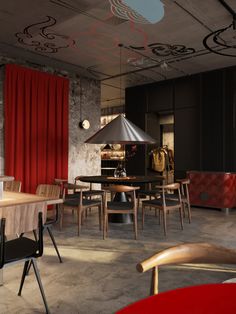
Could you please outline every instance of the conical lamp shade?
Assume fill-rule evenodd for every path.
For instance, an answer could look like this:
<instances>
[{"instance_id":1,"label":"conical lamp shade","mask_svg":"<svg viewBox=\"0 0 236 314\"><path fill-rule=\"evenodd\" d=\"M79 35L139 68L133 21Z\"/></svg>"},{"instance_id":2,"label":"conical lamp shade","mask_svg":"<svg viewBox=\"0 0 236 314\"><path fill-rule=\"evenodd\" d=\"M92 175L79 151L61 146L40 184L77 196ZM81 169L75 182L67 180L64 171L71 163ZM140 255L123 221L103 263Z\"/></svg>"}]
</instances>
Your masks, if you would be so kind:
<instances>
[{"instance_id":1,"label":"conical lamp shade","mask_svg":"<svg viewBox=\"0 0 236 314\"><path fill-rule=\"evenodd\" d=\"M98 144L113 144L117 143L122 144L141 144L154 143L157 141L151 137L138 127L122 115L120 115L113 120L103 128L97 132L91 137L85 141L85 143Z\"/></svg>"}]
</instances>

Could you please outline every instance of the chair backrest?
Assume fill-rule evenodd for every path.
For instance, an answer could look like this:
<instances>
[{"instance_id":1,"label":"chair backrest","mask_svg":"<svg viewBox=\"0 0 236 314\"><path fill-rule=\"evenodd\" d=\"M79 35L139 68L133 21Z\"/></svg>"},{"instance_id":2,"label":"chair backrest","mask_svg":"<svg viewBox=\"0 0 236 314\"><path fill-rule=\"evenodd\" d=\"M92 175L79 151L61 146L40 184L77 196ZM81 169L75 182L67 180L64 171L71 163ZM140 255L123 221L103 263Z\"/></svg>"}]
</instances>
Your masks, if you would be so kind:
<instances>
[{"instance_id":1,"label":"chair backrest","mask_svg":"<svg viewBox=\"0 0 236 314\"><path fill-rule=\"evenodd\" d=\"M36 191L36 195L42 196L49 197L59 198L61 190L59 185L41 184L39 186L38 184Z\"/></svg>"},{"instance_id":2,"label":"chair backrest","mask_svg":"<svg viewBox=\"0 0 236 314\"><path fill-rule=\"evenodd\" d=\"M60 186L60 197L62 198L63 196L64 186L68 181L67 179L55 178L54 180L54 184Z\"/></svg>"},{"instance_id":3,"label":"chair backrest","mask_svg":"<svg viewBox=\"0 0 236 314\"><path fill-rule=\"evenodd\" d=\"M159 190L162 195L161 194L163 201L163 205L166 206L166 196L167 196L169 192L173 192L177 194L178 196L178 203L181 204L182 196L181 197L180 187L180 183L176 182L177 183L173 183L165 185L156 186L157 190L158 188ZM176 206L178 206L177 204Z\"/></svg>"},{"instance_id":4,"label":"chair backrest","mask_svg":"<svg viewBox=\"0 0 236 314\"><path fill-rule=\"evenodd\" d=\"M126 192L130 192L135 191L139 189L139 187L130 186L122 185L109 185L109 186L104 188L105 191L109 191L117 193Z\"/></svg>"},{"instance_id":5,"label":"chair backrest","mask_svg":"<svg viewBox=\"0 0 236 314\"><path fill-rule=\"evenodd\" d=\"M74 180L74 186L75 184L74 193L79 190L80 190L80 188L76 188L76 186L81 186L80 181L80 177L82 176L76 176ZM89 185L84 184L86 185L85 186L91 190L92 190L93 186L91 182Z\"/></svg>"},{"instance_id":6,"label":"chair backrest","mask_svg":"<svg viewBox=\"0 0 236 314\"><path fill-rule=\"evenodd\" d=\"M81 185L72 183L66 183L64 184L63 193L63 199L65 200L67 193L69 198L69 194L72 194L68 192L70 191L72 191L74 195L75 193L80 193L82 195L83 190L87 190L89 187L85 185Z\"/></svg>"},{"instance_id":7,"label":"chair backrest","mask_svg":"<svg viewBox=\"0 0 236 314\"><path fill-rule=\"evenodd\" d=\"M177 179L176 181L180 183L181 187L181 192L182 196L186 198L188 201L189 199L189 192L188 187L190 183L190 180L187 178L183 179Z\"/></svg>"},{"instance_id":8,"label":"chair backrest","mask_svg":"<svg viewBox=\"0 0 236 314\"><path fill-rule=\"evenodd\" d=\"M35 253L35 257L37 257L42 256L43 252L43 213L40 211L38 211L37 216L37 221L36 219L37 224L35 227L35 217L32 215L30 215L31 219L31 221L30 220L28 216L27 219L27 223L30 224L30 222L31 222L32 230L34 230L38 229L38 235L37 240L35 240L38 249L36 255ZM5 262L5 248L6 236L9 234L6 234L6 225L8 221L8 219L4 218L2 218L0 224L0 269L4 266ZM25 212L24 212L20 210L18 211L22 214L20 217L21 220L25 219ZM18 247L18 251L22 248ZM28 228L27 231L29 231ZM23 229L22 232L24 231Z\"/></svg>"},{"instance_id":9,"label":"chair backrest","mask_svg":"<svg viewBox=\"0 0 236 314\"><path fill-rule=\"evenodd\" d=\"M16 192L20 192L21 190L21 181L17 181L14 180L10 181L5 181L3 185L3 190L5 191Z\"/></svg>"},{"instance_id":10,"label":"chair backrest","mask_svg":"<svg viewBox=\"0 0 236 314\"><path fill-rule=\"evenodd\" d=\"M117 185L109 185L108 187L104 187L103 189L106 193L105 194L105 205L107 202L107 192L116 193L123 193L121 192L128 193L131 197L135 207L137 206L136 195L135 191L141 188L136 186Z\"/></svg>"},{"instance_id":11,"label":"chair backrest","mask_svg":"<svg viewBox=\"0 0 236 314\"><path fill-rule=\"evenodd\" d=\"M161 251L153 255L142 262L138 263L136 267L138 271L142 273L148 270L152 269L152 279L151 284L150 295L158 293L158 266L186 263L204 263L209 264L213 263L222 264L236 264L236 250L229 249L227 248L206 243L185 243Z\"/></svg>"}]
</instances>

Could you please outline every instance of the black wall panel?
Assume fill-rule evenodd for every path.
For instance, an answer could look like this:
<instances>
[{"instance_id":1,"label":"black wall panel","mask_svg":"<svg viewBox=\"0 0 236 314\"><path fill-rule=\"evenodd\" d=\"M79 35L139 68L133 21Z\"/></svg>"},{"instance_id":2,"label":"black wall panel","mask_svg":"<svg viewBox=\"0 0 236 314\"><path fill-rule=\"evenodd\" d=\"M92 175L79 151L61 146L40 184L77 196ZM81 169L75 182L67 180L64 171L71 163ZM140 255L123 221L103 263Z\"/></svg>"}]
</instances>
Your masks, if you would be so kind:
<instances>
[{"instance_id":1,"label":"black wall panel","mask_svg":"<svg viewBox=\"0 0 236 314\"><path fill-rule=\"evenodd\" d=\"M195 76L191 76L178 79L175 81L174 92L175 90L174 97L174 103L175 109L190 107L195 107L199 106L200 100L200 75L193 75Z\"/></svg>"},{"instance_id":2,"label":"black wall panel","mask_svg":"<svg viewBox=\"0 0 236 314\"><path fill-rule=\"evenodd\" d=\"M134 88L130 88L126 90L126 117L131 121L137 126L141 128L142 130L146 130L146 121L145 114L147 111L147 98L146 87L139 86ZM144 145L137 145L137 151L135 155L127 160L126 161L126 167L128 175L145 175L146 169L146 153ZM131 148L128 144L125 150L130 150Z\"/></svg>"},{"instance_id":3,"label":"black wall panel","mask_svg":"<svg viewBox=\"0 0 236 314\"><path fill-rule=\"evenodd\" d=\"M176 177L184 177L187 170L200 170L200 149L199 151L200 143L200 138L199 115L199 110L197 106L192 108L188 108L176 110L174 114L174 145L175 167L175 171Z\"/></svg>"},{"instance_id":4,"label":"black wall panel","mask_svg":"<svg viewBox=\"0 0 236 314\"><path fill-rule=\"evenodd\" d=\"M149 121L145 122L145 113L152 113L173 112L175 117L175 176L179 177L183 176L187 170L232 171L236 171L236 67L222 69L158 83L147 85L126 90L126 95L127 117L147 132ZM136 165L133 165L133 173L136 173L135 167L139 164L139 172L141 167L147 168L147 154L146 157L146 164L143 155L144 149L140 147L140 154L137 155ZM141 173L146 173L145 168Z\"/></svg>"},{"instance_id":5,"label":"black wall panel","mask_svg":"<svg viewBox=\"0 0 236 314\"><path fill-rule=\"evenodd\" d=\"M162 82L157 85L155 83L153 86L153 84L148 87L148 112L162 112L160 111L168 112L172 110L173 110L173 86L172 81L168 81L166 82Z\"/></svg>"},{"instance_id":6,"label":"black wall panel","mask_svg":"<svg viewBox=\"0 0 236 314\"><path fill-rule=\"evenodd\" d=\"M224 108L224 154L224 171L236 171L236 137L235 135L236 127L235 123L236 121L236 71L234 68L230 68L225 71L224 80L224 98L223 102Z\"/></svg>"},{"instance_id":7,"label":"black wall panel","mask_svg":"<svg viewBox=\"0 0 236 314\"><path fill-rule=\"evenodd\" d=\"M202 141L202 170L222 171L224 170L223 159L223 123L224 119L223 114L223 71L214 71L212 72L202 74L202 92L201 113Z\"/></svg>"}]
</instances>

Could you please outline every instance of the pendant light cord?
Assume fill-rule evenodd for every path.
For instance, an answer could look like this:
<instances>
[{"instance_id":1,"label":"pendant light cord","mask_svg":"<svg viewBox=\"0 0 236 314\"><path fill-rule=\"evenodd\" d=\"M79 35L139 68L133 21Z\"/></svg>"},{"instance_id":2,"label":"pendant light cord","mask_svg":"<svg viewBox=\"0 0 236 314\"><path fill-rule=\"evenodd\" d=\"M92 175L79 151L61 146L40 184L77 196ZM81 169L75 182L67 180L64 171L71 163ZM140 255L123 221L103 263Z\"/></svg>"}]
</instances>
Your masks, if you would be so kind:
<instances>
[{"instance_id":1,"label":"pendant light cord","mask_svg":"<svg viewBox=\"0 0 236 314\"><path fill-rule=\"evenodd\" d=\"M119 81L120 89L120 107L123 107L123 114L125 114L125 107L124 102L122 105L121 100L121 96L122 80L122 74L121 76L122 72L122 50L123 44L120 43L118 46L120 47L120 83Z\"/></svg>"},{"instance_id":2,"label":"pendant light cord","mask_svg":"<svg viewBox=\"0 0 236 314\"><path fill-rule=\"evenodd\" d=\"M82 121L82 77L80 80L80 121Z\"/></svg>"}]
</instances>

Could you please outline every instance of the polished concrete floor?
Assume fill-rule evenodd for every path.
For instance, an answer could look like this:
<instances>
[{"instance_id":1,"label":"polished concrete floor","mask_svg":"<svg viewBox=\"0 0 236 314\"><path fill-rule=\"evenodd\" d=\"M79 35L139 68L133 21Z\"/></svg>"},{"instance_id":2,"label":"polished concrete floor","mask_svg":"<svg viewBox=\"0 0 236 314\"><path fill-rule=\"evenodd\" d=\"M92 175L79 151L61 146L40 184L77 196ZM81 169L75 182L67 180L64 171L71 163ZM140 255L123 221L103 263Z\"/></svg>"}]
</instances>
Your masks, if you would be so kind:
<instances>
[{"instance_id":1,"label":"polished concrete floor","mask_svg":"<svg viewBox=\"0 0 236 314\"><path fill-rule=\"evenodd\" d=\"M109 238L103 241L101 233L98 229L98 222L96 210L91 213L82 229L81 237L77 237L75 219L69 211L66 215L65 225L62 231L55 227L54 232L64 262L60 265L48 236L45 233L45 253L38 261L42 280L50 309L52 314L110 314L134 301L146 297L149 292L150 273L141 274L136 271L136 263L151 255L161 249L183 242L206 242L218 244L231 248L236 248L236 210L231 211L229 215L216 210L192 208L192 223L185 222L183 231L181 230L177 213L168 214L168 234L166 238L163 234L163 229L158 224L158 220L152 211L147 212L145 228L143 232L139 227L139 239L134 241L132 225L111 224L109 231ZM39 290L32 271L26 280L21 298L17 294L23 264L18 264L4 269L4 286L0 287L0 314L16 314L45 313ZM163 267L160 271L160 292L184 286L205 283L220 282L236 276L236 267L231 265L193 265L195 266Z\"/></svg>"}]
</instances>

